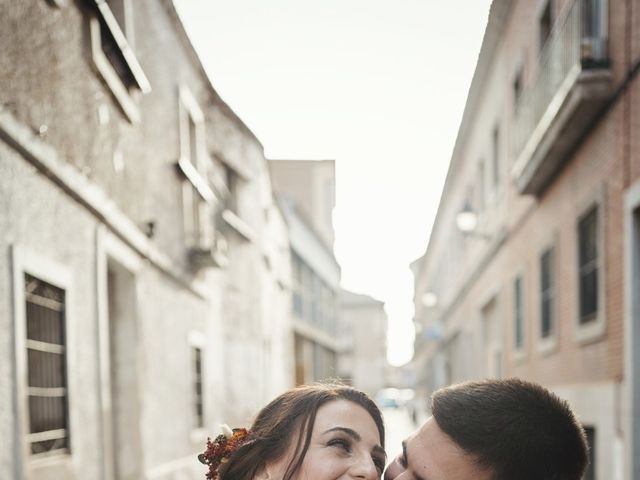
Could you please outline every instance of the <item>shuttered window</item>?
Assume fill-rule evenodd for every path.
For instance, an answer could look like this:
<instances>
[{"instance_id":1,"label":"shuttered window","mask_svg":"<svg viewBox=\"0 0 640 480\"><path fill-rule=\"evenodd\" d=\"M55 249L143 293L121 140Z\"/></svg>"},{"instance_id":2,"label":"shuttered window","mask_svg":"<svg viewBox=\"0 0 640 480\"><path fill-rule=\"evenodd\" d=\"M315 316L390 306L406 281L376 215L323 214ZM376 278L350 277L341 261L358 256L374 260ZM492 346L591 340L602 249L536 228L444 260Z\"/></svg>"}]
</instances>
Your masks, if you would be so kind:
<instances>
[{"instance_id":1,"label":"shuttered window","mask_svg":"<svg viewBox=\"0 0 640 480\"><path fill-rule=\"evenodd\" d=\"M204 419L203 384L202 359L202 349L198 347L192 347L193 377L194 413L193 422L194 428L204 428Z\"/></svg>"},{"instance_id":2,"label":"shuttered window","mask_svg":"<svg viewBox=\"0 0 640 480\"><path fill-rule=\"evenodd\" d=\"M578 228L579 240L579 273L580 323L583 324L596 319L598 311L598 275L599 271L598 264L599 260L598 243L598 212L597 208L593 208L580 220Z\"/></svg>"},{"instance_id":3,"label":"shuttered window","mask_svg":"<svg viewBox=\"0 0 640 480\"><path fill-rule=\"evenodd\" d=\"M41 455L54 452L68 452L70 448L69 435L66 353L65 308L65 291L29 275L25 275L26 326L28 412L29 426L27 438L32 455Z\"/></svg>"},{"instance_id":4,"label":"shuttered window","mask_svg":"<svg viewBox=\"0 0 640 480\"><path fill-rule=\"evenodd\" d=\"M541 327L540 334L541 338L547 338L554 332L554 289L553 266L553 249L548 249L540 256L540 289Z\"/></svg>"}]
</instances>

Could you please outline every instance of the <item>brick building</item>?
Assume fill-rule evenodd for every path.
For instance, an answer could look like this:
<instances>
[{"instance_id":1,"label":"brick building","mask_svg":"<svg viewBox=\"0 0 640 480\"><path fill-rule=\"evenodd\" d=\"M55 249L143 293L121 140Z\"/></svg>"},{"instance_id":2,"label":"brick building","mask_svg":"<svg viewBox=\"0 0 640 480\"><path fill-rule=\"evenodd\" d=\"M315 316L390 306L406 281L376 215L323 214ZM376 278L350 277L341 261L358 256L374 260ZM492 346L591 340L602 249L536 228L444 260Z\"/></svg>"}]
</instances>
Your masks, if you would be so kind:
<instances>
[{"instance_id":1,"label":"brick building","mask_svg":"<svg viewBox=\"0 0 640 480\"><path fill-rule=\"evenodd\" d=\"M0 0L0 306L0 438L0 477L22 479L137 479L202 478L205 469L194 458L220 422L246 424L257 407L293 382L293 343L290 320L290 262L287 224L272 195L268 168L260 142L213 90L170 0L32 0L16 2Z\"/></svg>"},{"instance_id":2,"label":"brick building","mask_svg":"<svg viewBox=\"0 0 640 480\"><path fill-rule=\"evenodd\" d=\"M640 478L638 361L639 237L640 146L638 142L640 81L637 77L640 55L640 8L636 2L615 0L494 0L427 252L412 264L415 280L415 352L413 363L417 390L423 398L442 385L471 378L517 376L540 382L571 402L585 428L593 451L587 479Z\"/></svg>"}]
</instances>

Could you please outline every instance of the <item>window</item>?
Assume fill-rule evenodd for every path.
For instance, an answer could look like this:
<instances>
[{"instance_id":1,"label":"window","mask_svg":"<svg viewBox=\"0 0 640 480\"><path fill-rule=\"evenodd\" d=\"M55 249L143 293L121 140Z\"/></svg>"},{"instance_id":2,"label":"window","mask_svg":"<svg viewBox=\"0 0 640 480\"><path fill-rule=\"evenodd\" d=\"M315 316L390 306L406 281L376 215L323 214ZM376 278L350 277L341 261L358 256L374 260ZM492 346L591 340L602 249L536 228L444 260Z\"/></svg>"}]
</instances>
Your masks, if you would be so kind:
<instances>
[{"instance_id":1,"label":"window","mask_svg":"<svg viewBox=\"0 0 640 480\"><path fill-rule=\"evenodd\" d=\"M540 258L540 302L541 314L540 335L543 339L551 336L554 331L554 300L553 255L553 249L550 248L544 251Z\"/></svg>"},{"instance_id":2,"label":"window","mask_svg":"<svg viewBox=\"0 0 640 480\"><path fill-rule=\"evenodd\" d=\"M67 2L67 0L48 0L48 4L49 3L54 6L60 8L66 6Z\"/></svg>"},{"instance_id":3,"label":"window","mask_svg":"<svg viewBox=\"0 0 640 480\"><path fill-rule=\"evenodd\" d=\"M236 214L238 214L238 185L240 180L238 174L229 166L225 163L222 163L222 167L224 175L224 179L228 192L227 197L225 203L225 207L230 210Z\"/></svg>"},{"instance_id":4,"label":"window","mask_svg":"<svg viewBox=\"0 0 640 480\"><path fill-rule=\"evenodd\" d=\"M136 100L137 93L147 94L152 90L147 78L132 49L131 8L130 0L92 0L96 8L96 13L90 20L90 32L92 56L95 66L130 121L139 122L140 116Z\"/></svg>"},{"instance_id":5,"label":"window","mask_svg":"<svg viewBox=\"0 0 640 480\"><path fill-rule=\"evenodd\" d=\"M302 270L303 266L300 257L292 251L293 295L292 294L293 307L293 311L298 318L302 318L303 314L302 284Z\"/></svg>"},{"instance_id":6,"label":"window","mask_svg":"<svg viewBox=\"0 0 640 480\"><path fill-rule=\"evenodd\" d=\"M179 105L180 158L178 162L178 167L184 177L182 194L185 236L188 247L195 252L211 251L213 247L213 221L212 204L215 200L215 196L206 179L208 167L204 134L204 116L195 99L188 89L184 86L180 88Z\"/></svg>"},{"instance_id":7,"label":"window","mask_svg":"<svg viewBox=\"0 0 640 480\"><path fill-rule=\"evenodd\" d=\"M579 321L581 325L592 321L597 318L598 308L598 274L599 270L598 265L599 260L598 243L598 210L595 206L581 218L578 227L579 271Z\"/></svg>"},{"instance_id":8,"label":"window","mask_svg":"<svg viewBox=\"0 0 640 480\"><path fill-rule=\"evenodd\" d=\"M518 276L514 282L514 345L516 350L521 350L524 346L524 320L523 297L523 281L522 276Z\"/></svg>"},{"instance_id":9,"label":"window","mask_svg":"<svg viewBox=\"0 0 640 480\"><path fill-rule=\"evenodd\" d=\"M319 277L312 272L311 279L311 323L317 326L322 327L322 283Z\"/></svg>"},{"instance_id":10,"label":"window","mask_svg":"<svg viewBox=\"0 0 640 480\"><path fill-rule=\"evenodd\" d=\"M552 13L552 0L549 0L546 4L543 10L539 20L539 44L540 52L544 48L551 34L552 26L553 22Z\"/></svg>"},{"instance_id":11,"label":"window","mask_svg":"<svg viewBox=\"0 0 640 480\"><path fill-rule=\"evenodd\" d=\"M337 324L336 326L335 309L336 295L329 285L323 283L323 291L322 295L323 309L324 313L323 314L324 320L322 325L324 330L332 335L336 333Z\"/></svg>"},{"instance_id":12,"label":"window","mask_svg":"<svg viewBox=\"0 0 640 480\"><path fill-rule=\"evenodd\" d=\"M492 166L492 176L494 190L499 186L500 180L500 128L496 125L493 131L492 140L492 153L493 157Z\"/></svg>"},{"instance_id":13,"label":"window","mask_svg":"<svg viewBox=\"0 0 640 480\"><path fill-rule=\"evenodd\" d=\"M311 322L311 319L313 307L313 273L306 263L303 263L302 276L302 287L303 309L303 319L308 322Z\"/></svg>"},{"instance_id":14,"label":"window","mask_svg":"<svg viewBox=\"0 0 640 480\"><path fill-rule=\"evenodd\" d=\"M583 480L595 480L596 476L596 431L594 427L584 426L589 453L589 462L586 469Z\"/></svg>"},{"instance_id":15,"label":"window","mask_svg":"<svg viewBox=\"0 0 640 480\"><path fill-rule=\"evenodd\" d=\"M131 27L130 27L132 15L129 0L105 0L115 19L120 29L126 37L130 45L134 43L132 38L133 34Z\"/></svg>"},{"instance_id":16,"label":"window","mask_svg":"<svg viewBox=\"0 0 640 480\"><path fill-rule=\"evenodd\" d=\"M522 86L523 78L523 71L521 67L517 72L513 81L513 94L514 112L517 113L521 98L523 85Z\"/></svg>"},{"instance_id":17,"label":"window","mask_svg":"<svg viewBox=\"0 0 640 480\"><path fill-rule=\"evenodd\" d=\"M192 353L193 381L193 429L199 429L204 428L204 415L203 388L202 359L202 348L193 346L195 347L191 347Z\"/></svg>"},{"instance_id":18,"label":"window","mask_svg":"<svg viewBox=\"0 0 640 480\"><path fill-rule=\"evenodd\" d=\"M28 420L29 424L27 438L31 454L40 455L70 451L67 384L65 300L65 291L25 273L24 280L24 294L26 326Z\"/></svg>"},{"instance_id":19,"label":"window","mask_svg":"<svg viewBox=\"0 0 640 480\"><path fill-rule=\"evenodd\" d=\"M477 180L478 184L477 193L477 209L478 213L483 212L485 205L485 195L486 197L485 188L485 164L484 160L480 160L478 168L478 176Z\"/></svg>"}]
</instances>

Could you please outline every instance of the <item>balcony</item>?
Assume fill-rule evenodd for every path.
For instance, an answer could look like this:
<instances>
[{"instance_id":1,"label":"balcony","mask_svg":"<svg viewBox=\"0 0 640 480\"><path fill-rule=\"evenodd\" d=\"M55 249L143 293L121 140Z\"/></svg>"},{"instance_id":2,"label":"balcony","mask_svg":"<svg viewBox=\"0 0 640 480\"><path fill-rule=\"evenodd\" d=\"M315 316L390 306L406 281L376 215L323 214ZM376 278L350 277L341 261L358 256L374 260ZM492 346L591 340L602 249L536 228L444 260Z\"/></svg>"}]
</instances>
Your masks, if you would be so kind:
<instances>
[{"instance_id":1,"label":"balcony","mask_svg":"<svg viewBox=\"0 0 640 480\"><path fill-rule=\"evenodd\" d=\"M516 116L514 124L514 148L516 159L512 172L518 191L523 194L540 195L553 179L599 114L611 94L611 83L612 77L609 65L607 29L608 0L575 0L557 20L546 44L541 53L537 77L528 90L524 91L516 108Z\"/></svg>"}]
</instances>

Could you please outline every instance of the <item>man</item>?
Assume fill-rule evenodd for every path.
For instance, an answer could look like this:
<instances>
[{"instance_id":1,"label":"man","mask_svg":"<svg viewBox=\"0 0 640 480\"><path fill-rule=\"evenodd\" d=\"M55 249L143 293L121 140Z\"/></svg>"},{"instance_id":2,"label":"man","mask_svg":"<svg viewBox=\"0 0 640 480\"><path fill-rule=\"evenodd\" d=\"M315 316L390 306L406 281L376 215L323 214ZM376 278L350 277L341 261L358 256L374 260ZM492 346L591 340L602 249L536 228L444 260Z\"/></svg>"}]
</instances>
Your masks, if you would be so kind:
<instances>
[{"instance_id":1,"label":"man","mask_svg":"<svg viewBox=\"0 0 640 480\"><path fill-rule=\"evenodd\" d=\"M403 452L390 464L385 473L384 480L580 480L586 467L588 454L584 432L567 403L539 385L515 379L468 382L438 390L432 397L432 415L418 431L403 442Z\"/></svg>"}]
</instances>

